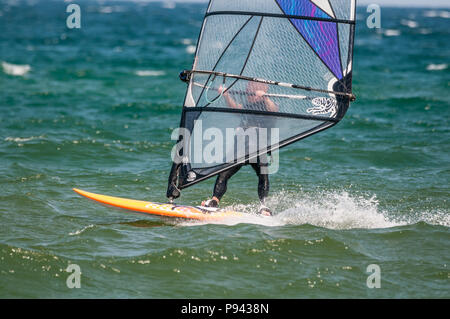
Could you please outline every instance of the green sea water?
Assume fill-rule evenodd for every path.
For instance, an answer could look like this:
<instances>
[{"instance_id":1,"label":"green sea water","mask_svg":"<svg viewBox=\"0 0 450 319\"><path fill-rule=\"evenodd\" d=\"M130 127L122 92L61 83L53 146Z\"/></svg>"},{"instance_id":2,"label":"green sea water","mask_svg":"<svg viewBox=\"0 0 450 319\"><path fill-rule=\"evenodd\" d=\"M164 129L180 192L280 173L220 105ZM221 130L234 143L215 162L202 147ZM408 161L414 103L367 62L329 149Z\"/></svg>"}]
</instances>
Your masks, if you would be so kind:
<instances>
[{"instance_id":1,"label":"green sea water","mask_svg":"<svg viewBox=\"0 0 450 319\"><path fill-rule=\"evenodd\" d=\"M179 70L189 69L207 3L178 3L79 1L82 11L82 29L67 29L67 2L59 1L0 1L0 239L0 298L450 298L449 120L450 116L450 22L448 9L382 8L382 29L368 29L366 8L358 8L354 69L354 92L358 98L338 126L280 150L280 170L272 176L269 203L276 215L268 220L251 215L239 222L209 223L175 221L130 214L87 201L71 191L73 186L99 193L153 201L164 201L172 147L171 134L178 124L186 86L178 80ZM252 213L257 207L257 178L251 168L244 168L231 179L222 205ZM183 191L180 203L195 204L212 195L213 178ZM81 269L81 288L68 289L66 267L76 263ZM369 289L367 283L371 263L380 266L381 287Z\"/></svg>"}]
</instances>

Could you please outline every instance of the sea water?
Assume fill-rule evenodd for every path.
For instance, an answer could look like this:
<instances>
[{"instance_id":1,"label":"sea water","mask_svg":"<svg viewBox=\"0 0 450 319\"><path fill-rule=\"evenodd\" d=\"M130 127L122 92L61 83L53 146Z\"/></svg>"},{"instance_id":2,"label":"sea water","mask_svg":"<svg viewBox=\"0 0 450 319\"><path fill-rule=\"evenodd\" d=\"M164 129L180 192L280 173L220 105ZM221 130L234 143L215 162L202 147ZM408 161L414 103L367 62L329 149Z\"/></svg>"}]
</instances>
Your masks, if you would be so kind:
<instances>
[{"instance_id":1,"label":"sea water","mask_svg":"<svg viewBox=\"0 0 450 319\"><path fill-rule=\"evenodd\" d=\"M368 29L366 7L358 7L354 63L354 92L357 97L343 121L331 129L282 149L278 173L271 176L269 206L276 212L273 218L248 217L221 223L176 221L131 214L96 204L73 193L72 186L109 195L164 202L168 174L171 166L172 130L178 126L186 85L178 80L179 70L189 69L207 3L171 3L103 1L80 1L81 28L67 29L67 1L31 1L0 1L0 290L1 298L336 298L450 298L449 122L450 114L450 30L449 9L382 8L381 29ZM251 213L257 209L257 178L251 168L244 168L230 180L222 205ZM184 190L179 202L196 205L211 195L214 178ZM68 265L79 266L79 288L71 288ZM372 275L378 275L380 285L370 285Z\"/></svg>"}]
</instances>

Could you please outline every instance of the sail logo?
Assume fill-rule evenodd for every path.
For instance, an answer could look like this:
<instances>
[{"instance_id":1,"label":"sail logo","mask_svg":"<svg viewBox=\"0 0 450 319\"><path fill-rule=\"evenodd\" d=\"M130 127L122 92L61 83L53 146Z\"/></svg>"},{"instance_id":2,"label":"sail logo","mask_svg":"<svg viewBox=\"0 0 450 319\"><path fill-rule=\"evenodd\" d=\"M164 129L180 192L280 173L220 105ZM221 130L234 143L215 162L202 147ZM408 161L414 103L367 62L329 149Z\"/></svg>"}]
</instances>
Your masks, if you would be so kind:
<instances>
[{"instance_id":1,"label":"sail logo","mask_svg":"<svg viewBox=\"0 0 450 319\"><path fill-rule=\"evenodd\" d=\"M333 118L336 116L338 107L337 102L338 101L334 98L319 97L314 99L313 98L312 103L315 107L307 109L307 112L313 115L322 115L331 114L328 116Z\"/></svg>"},{"instance_id":2,"label":"sail logo","mask_svg":"<svg viewBox=\"0 0 450 319\"><path fill-rule=\"evenodd\" d=\"M210 127L204 128L202 120L196 120L192 131L184 128L177 128L172 132L171 139L179 141L172 149L171 155L174 163L188 163L196 167L210 167L223 164L236 163L260 163L264 174L273 174L277 172L279 167L278 147L279 143L279 128L249 127L237 127L228 128ZM271 153L270 161L267 153ZM188 179L195 179L195 175Z\"/></svg>"}]
</instances>

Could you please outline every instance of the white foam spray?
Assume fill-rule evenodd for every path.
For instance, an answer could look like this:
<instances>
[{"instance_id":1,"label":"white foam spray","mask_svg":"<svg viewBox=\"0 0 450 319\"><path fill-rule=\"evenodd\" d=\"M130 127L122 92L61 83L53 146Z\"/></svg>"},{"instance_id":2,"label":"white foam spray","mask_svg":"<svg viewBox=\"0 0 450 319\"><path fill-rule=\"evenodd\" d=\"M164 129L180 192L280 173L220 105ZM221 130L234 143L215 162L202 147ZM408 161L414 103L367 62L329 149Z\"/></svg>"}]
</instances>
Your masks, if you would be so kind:
<instances>
[{"instance_id":1,"label":"white foam spray","mask_svg":"<svg viewBox=\"0 0 450 319\"><path fill-rule=\"evenodd\" d=\"M244 223L274 227L288 225L311 225L324 228L341 230L358 229L376 229L402 226L424 222L429 224L450 227L450 216L449 212L437 211L408 213L384 210L379 207L379 202L376 195L364 195L351 193L347 191L321 191L305 192L301 190L295 192L282 191L269 197L267 204L275 213L273 217L259 216L255 214L259 205L255 204L245 205L235 205L226 208L247 213L244 217L226 219L218 222L183 222L179 225L185 226L189 225L212 224L234 225Z\"/></svg>"}]
</instances>

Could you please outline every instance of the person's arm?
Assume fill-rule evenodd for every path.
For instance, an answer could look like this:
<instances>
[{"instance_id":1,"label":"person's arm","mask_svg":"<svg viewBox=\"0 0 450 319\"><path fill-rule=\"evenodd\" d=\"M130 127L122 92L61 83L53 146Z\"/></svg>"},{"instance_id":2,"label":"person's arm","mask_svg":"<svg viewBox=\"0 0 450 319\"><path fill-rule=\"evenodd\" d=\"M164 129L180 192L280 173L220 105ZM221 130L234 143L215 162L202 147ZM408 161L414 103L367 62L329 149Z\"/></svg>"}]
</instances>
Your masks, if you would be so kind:
<instances>
[{"instance_id":1,"label":"person's arm","mask_svg":"<svg viewBox=\"0 0 450 319\"><path fill-rule=\"evenodd\" d=\"M232 98L228 92L229 91L224 91L225 90L221 85L218 90L219 94L221 94L223 90L223 98L224 97L228 105L232 108L238 109L242 109L243 108L241 104L236 103L236 101Z\"/></svg>"},{"instance_id":2,"label":"person's arm","mask_svg":"<svg viewBox=\"0 0 450 319\"><path fill-rule=\"evenodd\" d=\"M266 110L270 112L278 112L279 108L278 105L273 102L269 97L265 95L266 93L266 92L262 90L259 90L255 92L256 96L262 97Z\"/></svg>"},{"instance_id":3,"label":"person's arm","mask_svg":"<svg viewBox=\"0 0 450 319\"><path fill-rule=\"evenodd\" d=\"M279 110L279 109L278 105L273 102L269 97L265 96L264 97L264 101L267 111L274 112L278 112Z\"/></svg>"}]
</instances>

